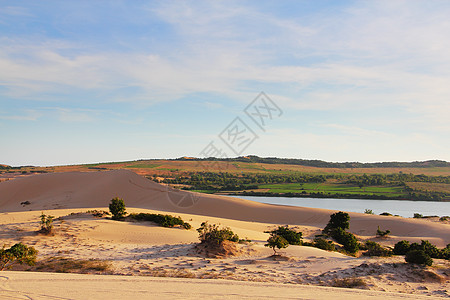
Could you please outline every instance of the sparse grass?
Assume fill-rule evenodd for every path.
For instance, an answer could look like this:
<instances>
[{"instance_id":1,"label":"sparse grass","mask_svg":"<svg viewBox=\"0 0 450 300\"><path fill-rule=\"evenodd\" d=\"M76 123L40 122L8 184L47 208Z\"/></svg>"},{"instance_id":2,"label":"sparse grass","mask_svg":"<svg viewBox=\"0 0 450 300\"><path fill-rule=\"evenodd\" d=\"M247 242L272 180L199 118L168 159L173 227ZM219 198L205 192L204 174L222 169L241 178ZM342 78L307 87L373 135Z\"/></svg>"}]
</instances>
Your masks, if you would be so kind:
<instances>
[{"instance_id":1,"label":"sparse grass","mask_svg":"<svg viewBox=\"0 0 450 300\"><path fill-rule=\"evenodd\" d=\"M350 288L365 287L367 284L364 279L360 278L353 277L350 277L346 278L341 278L343 279L336 278L332 280L331 285L334 287L346 288Z\"/></svg>"},{"instance_id":2,"label":"sparse grass","mask_svg":"<svg viewBox=\"0 0 450 300\"><path fill-rule=\"evenodd\" d=\"M66 273L81 273L85 274L94 273L109 273L111 269L111 262L104 260L93 259L87 260L82 260L60 257L54 257L47 260L38 262L35 267L30 270L37 271L49 272Z\"/></svg>"}]
</instances>

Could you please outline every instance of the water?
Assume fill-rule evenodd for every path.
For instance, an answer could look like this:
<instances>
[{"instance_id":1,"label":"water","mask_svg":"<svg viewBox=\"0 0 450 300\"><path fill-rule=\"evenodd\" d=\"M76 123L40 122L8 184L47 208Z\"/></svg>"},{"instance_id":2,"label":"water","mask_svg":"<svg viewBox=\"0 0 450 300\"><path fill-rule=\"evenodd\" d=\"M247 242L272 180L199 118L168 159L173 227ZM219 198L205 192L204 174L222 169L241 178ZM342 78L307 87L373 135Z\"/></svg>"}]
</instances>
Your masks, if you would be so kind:
<instances>
[{"instance_id":1,"label":"water","mask_svg":"<svg viewBox=\"0 0 450 300\"><path fill-rule=\"evenodd\" d=\"M237 197L263 203L276 204L317 208L363 213L367 209L371 209L376 215L384 212L388 212L394 215L399 215L403 217L413 217L414 213L419 213L425 216L433 215L440 216L450 216L450 202L409 201L405 200L383 200L361 199L345 199L323 198L301 198L279 197L267 197L245 196L235 196Z\"/></svg>"}]
</instances>

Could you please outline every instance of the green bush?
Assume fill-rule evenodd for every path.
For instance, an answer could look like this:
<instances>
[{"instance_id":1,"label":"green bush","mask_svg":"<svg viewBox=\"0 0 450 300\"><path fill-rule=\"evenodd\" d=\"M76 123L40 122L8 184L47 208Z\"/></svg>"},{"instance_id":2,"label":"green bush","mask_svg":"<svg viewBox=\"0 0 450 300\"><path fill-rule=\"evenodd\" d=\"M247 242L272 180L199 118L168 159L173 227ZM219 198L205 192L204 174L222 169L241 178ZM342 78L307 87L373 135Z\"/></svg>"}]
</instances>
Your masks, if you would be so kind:
<instances>
[{"instance_id":1,"label":"green bush","mask_svg":"<svg viewBox=\"0 0 450 300\"><path fill-rule=\"evenodd\" d=\"M276 229L271 231L265 231L265 233L269 233L272 237L273 236L277 235L283 237L289 244L294 245L301 245L302 243L302 233L291 229L287 226L280 226Z\"/></svg>"},{"instance_id":2,"label":"green bush","mask_svg":"<svg viewBox=\"0 0 450 300\"><path fill-rule=\"evenodd\" d=\"M364 254L364 255L369 256L380 256L385 257L392 256L392 251L389 249L383 247L379 244L375 242L371 241L366 241L364 245L367 251Z\"/></svg>"},{"instance_id":3,"label":"green bush","mask_svg":"<svg viewBox=\"0 0 450 300\"><path fill-rule=\"evenodd\" d=\"M386 230L386 231L381 230L379 226L378 227L378 228L376 232L376 236L379 237L388 237L386 236L390 234L390 230Z\"/></svg>"},{"instance_id":4,"label":"green bush","mask_svg":"<svg viewBox=\"0 0 450 300\"><path fill-rule=\"evenodd\" d=\"M284 238L282 236L276 235L272 235L268 238L267 242L268 243L264 245L267 247L269 247L273 249L274 253L275 256L276 254L276 248L280 249L285 248L289 246L289 242Z\"/></svg>"},{"instance_id":5,"label":"green bush","mask_svg":"<svg viewBox=\"0 0 450 300\"><path fill-rule=\"evenodd\" d=\"M109 209L112 215L112 219L116 220L120 220L123 219L126 214L126 210L124 200L120 198L117 197L112 199L110 204L109 205Z\"/></svg>"},{"instance_id":6,"label":"green bush","mask_svg":"<svg viewBox=\"0 0 450 300\"><path fill-rule=\"evenodd\" d=\"M145 213L139 213L137 214L133 213L128 216L131 218L138 221L148 221L156 223L164 227L173 227L178 225L181 226L186 229L191 229L191 225L189 223L185 222L180 218L182 217L174 217L170 215L155 214Z\"/></svg>"},{"instance_id":7,"label":"green bush","mask_svg":"<svg viewBox=\"0 0 450 300\"><path fill-rule=\"evenodd\" d=\"M54 216L46 215L43 212L40 217L40 229L39 231L40 233L49 234L52 232L53 226L53 222Z\"/></svg>"},{"instance_id":8,"label":"green bush","mask_svg":"<svg viewBox=\"0 0 450 300\"><path fill-rule=\"evenodd\" d=\"M336 249L334 243L323 238L315 238L312 244L312 246L317 248L329 251L335 251Z\"/></svg>"},{"instance_id":9,"label":"green bush","mask_svg":"<svg viewBox=\"0 0 450 300\"><path fill-rule=\"evenodd\" d=\"M27 246L21 243L17 243L8 249L5 249L5 245L0 251L0 271L11 268L16 263L22 264L26 264L31 266L35 264L38 251L31 246Z\"/></svg>"},{"instance_id":10,"label":"green bush","mask_svg":"<svg viewBox=\"0 0 450 300\"><path fill-rule=\"evenodd\" d=\"M405 261L409 263L424 265L431 266L433 262L432 258L422 250L412 250L407 253L405 257Z\"/></svg>"},{"instance_id":11,"label":"green bush","mask_svg":"<svg viewBox=\"0 0 450 300\"><path fill-rule=\"evenodd\" d=\"M339 228L332 231L332 238L336 240L339 243L343 245L345 251L349 253L356 253L359 249L359 244L355 236L351 233L347 232L343 229Z\"/></svg>"},{"instance_id":12,"label":"green bush","mask_svg":"<svg viewBox=\"0 0 450 300\"><path fill-rule=\"evenodd\" d=\"M410 249L411 245L410 245L409 241L403 240L401 241L400 241L394 245L393 253L396 255L405 255L408 251L409 253Z\"/></svg>"},{"instance_id":13,"label":"green bush","mask_svg":"<svg viewBox=\"0 0 450 300\"><path fill-rule=\"evenodd\" d=\"M384 212L379 215L386 216L392 216L392 214L388 212Z\"/></svg>"},{"instance_id":14,"label":"green bush","mask_svg":"<svg viewBox=\"0 0 450 300\"><path fill-rule=\"evenodd\" d=\"M230 228L226 227L220 229L218 225L214 224L211 225L207 222L203 222L200 228L196 229L199 234L199 238L202 243L210 243L219 244L226 240L234 242L239 242L239 236L233 232Z\"/></svg>"},{"instance_id":15,"label":"green bush","mask_svg":"<svg viewBox=\"0 0 450 300\"><path fill-rule=\"evenodd\" d=\"M366 214L373 215L374 214L372 209L365 209L364 213Z\"/></svg>"},{"instance_id":16,"label":"green bush","mask_svg":"<svg viewBox=\"0 0 450 300\"><path fill-rule=\"evenodd\" d=\"M413 218L423 218L423 215L419 213L414 213Z\"/></svg>"},{"instance_id":17,"label":"green bush","mask_svg":"<svg viewBox=\"0 0 450 300\"><path fill-rule=\"evenodd\" d=\"M335 213L330 216L330 219L323 231L324 234L331 234L333 230L337 229L341 229L345 231L345 230L349 228L349 224L350 216L346 213L341 211L336 213Z\"/></svg>"}]
</instances>

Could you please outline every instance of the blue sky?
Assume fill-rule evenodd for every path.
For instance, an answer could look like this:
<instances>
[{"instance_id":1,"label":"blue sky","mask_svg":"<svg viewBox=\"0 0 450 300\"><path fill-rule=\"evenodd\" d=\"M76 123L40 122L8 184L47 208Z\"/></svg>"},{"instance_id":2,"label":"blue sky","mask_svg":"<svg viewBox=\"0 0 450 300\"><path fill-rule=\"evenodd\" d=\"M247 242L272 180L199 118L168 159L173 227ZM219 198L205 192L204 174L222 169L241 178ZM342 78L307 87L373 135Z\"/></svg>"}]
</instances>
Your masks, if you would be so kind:
<instances>
[{"instance_id":1,"label":"blue sky","mask_svg":"<svg viewBox=\"0 0 450 300\"><path fill-rule=\"evenodd\" d=\"M450 21L450 2L446 1L0 1L0 141L0 163L15 165L53 165L188 156L197 156L212 141L230 156L235 156L217 137L234 118L239 117L260 137L245 149L244 155L291 157L332 161L406 161L436 159L450 160ZM263 90L283 112L281 116L270 120L264 132L245 115L244 109Z\"/></svg>"}]
</instances>

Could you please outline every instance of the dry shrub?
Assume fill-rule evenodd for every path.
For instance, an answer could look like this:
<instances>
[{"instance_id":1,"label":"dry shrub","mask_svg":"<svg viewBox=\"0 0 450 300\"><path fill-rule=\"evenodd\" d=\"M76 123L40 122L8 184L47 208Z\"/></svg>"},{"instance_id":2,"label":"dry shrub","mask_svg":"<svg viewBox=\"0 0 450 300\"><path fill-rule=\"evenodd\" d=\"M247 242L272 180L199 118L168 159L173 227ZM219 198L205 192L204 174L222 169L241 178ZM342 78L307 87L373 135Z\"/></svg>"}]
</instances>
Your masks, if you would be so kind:
<instances>
[{"instance_id":1,"label":"dry shrub","mask_svg":"<svg viewBox=\"0 0 450 300\"><path fill-rule=\"evenodd\" d=\"M334 287L347 288L351 288L364 287L367 285L365 281L361 278L351 277L347 277L349 278L343 278L341 279L337 278L333 279L331 285Z\"/></svg>"},{"instance_id":2,"label":"dry shrub","mask_svg":"<svg viewBox=\"0 0 450 300\"><path fill-rule=\"evenodd\" d=\"M199 254L209 258L222 258L226 257L235 256L243 252L238 248L236 243L226 240L225 240L218 243L214 242L203 242L195 246L197 254Z\"/></svg>"},{"instance_id":3,"label":"dry shrub","mask_svg":"<svg viewBox=\"0 0 450 300\"><path fill-rule=\"evenodd\" d=\"M73 273L92 274L90 273L100 274L111 273L111 265L109 261L95 259L85 260L78 260L69 258L59 257L54 257L47 260L38 262L32 270L35 271L51 272L64 273Z\"/></svg>"}]
</instances>

